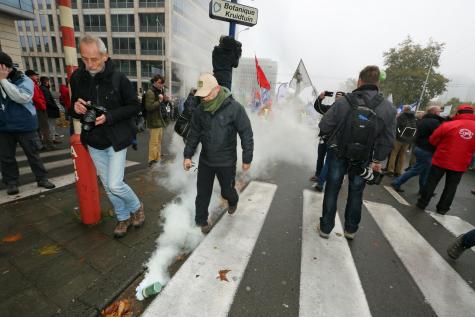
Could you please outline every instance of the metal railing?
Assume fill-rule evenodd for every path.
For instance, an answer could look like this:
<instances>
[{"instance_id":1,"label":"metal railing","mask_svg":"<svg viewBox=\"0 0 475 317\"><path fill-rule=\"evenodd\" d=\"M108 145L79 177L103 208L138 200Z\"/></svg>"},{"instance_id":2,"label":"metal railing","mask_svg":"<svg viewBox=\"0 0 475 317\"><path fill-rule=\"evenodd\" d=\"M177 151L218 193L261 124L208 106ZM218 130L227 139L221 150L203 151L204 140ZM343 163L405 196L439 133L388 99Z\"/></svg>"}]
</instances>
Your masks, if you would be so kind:
<instances>
[{"instance_id":1,"label":"metal railing","mask_svg":"<svg viewBox=\"0 0 475 317\"><path fill-rule=\"evenodd\" d=\"M162 50L153 50L141 49L141 54L144 55L155 55L159 56L163 55L164 51Z\"/></svg>"},{"instance_id":2,"label":"metal railing","mask_svg":"<svg viewBox=\"0 0 475 317\"><path fill-rule=\"evenodd\" d=\"M110 4L110 8L133 8L134 6L134 5L133 1L111 1Z\"/></svg>"},{"instance_id":3,"label":"metal railing","mask_svg":"<svg viewBox=\"0 0 475 317\"><path fill-rule=\"evenodd\" d=\"M140 25L140 32L164 32L164 27L159 25Z\"/></svg>"},{"instance_id":4,"label":"metal railing","mask_svg":"<svg viewBox=\"0 0 475 317\"><path fill-rule=\"evenodd\" d=\"M144 0L146 1L143 0L139 1L139 7L142 8L149 8L164 7L164 0Z\"/></svg>"},{"instance_id":5,"label":"metal railing","mask_svg":"<svg viewBox=\"0 0 475 317\"><path fill-rule=\"evenodd\" d=\"M113 26L115 25L111 26L111 31L114 32L133 32L135 31L135 27L133 26Z\"/></svg>"},{"instance_id":6,"label":"metal railing","mask_svg":"<svg viewBox=\"0 0 475 317\"><path fill-rule=\"evenodd\" d=\"M136 51L135 49L113 49L113 54L118 54L131 55L135 55Z\"/></svg>"}]
</instances>

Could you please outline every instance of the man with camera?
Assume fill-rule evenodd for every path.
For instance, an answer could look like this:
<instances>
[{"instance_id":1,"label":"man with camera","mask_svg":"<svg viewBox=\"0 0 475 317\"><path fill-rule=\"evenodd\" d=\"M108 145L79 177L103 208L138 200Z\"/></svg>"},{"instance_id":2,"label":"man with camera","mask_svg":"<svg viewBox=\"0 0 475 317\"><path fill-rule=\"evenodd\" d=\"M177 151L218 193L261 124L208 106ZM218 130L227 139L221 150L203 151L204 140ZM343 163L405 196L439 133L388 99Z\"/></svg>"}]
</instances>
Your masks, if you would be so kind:
<instances>
[{"instance_id":1,"label":"man with camera","mask_svg":"<svg viewBox=\"0 0 475 317\"><path fill-rule=\"evenodd\" d=\"M359 73L358 88L354 91L335 102L325 114L319 124L321 133L329 136L327 145L333 159L329 161L329 170L323 203L322 215L318 229L320 237L327 239L334 228L338 196L345 174L348 174L349 181L347 202L345 212L344 236L348 239L354 239L361 218L362 198L366 180L371 184L380 182L381 163L390 153L395 136L395 124L396 112L391 103L379 94L379 85L380 71L377 66L367 66Z\"/></svg>"},{"instance_id":2,"label":"man with camera","mask_svg":"<svg viewBox=\"0 0 475 317\"><path fill-rule=\"evenodd\" d=\"M133 191L124 181L124 176L127 146L131 145L136 133L134 119L140 109L137 97L133 87L126 76L116 70L107 53L107 48L100 38L89 35L85 35L80 41L79 45L81 57L83 64L71 75L71 100L74 106L71 116L82 121L81 141L88 149L105 190L113 206L119 222L113 231L116 238L123 237L130 226L139 227L144 223L145 218L143 205Z\"/></svg>"},{"instance_id":3,"label":"man with camera","mask_svg":"<svg viewBox=\"0 0 475 317\"><path fill-rule=\"evenodd\" d=\"M0 50L0 156L1 170L3 181L7 186L7 195L15 195L19 193L18 185L19 175L18 165L16 159L16 145L19 143L28 159L32 171L35 175L38 186L44 188L51 189L56 186L47 180L47 172L43 164L39 155L39 138L37 132L38 124L36 110L32 100L34 92L34 85L32 80L16 69L10 56Z\"/></svg>"},{"instance_id":4,"label":"man with camera","mask_svg":"<svg viewBox=\"0 0 475 317\"><path fill-rule=\"evenodd\" d=\"M147 115L146 114L147 126L150 132L149 145L148 164L150 168L161 159L161 146L163 135L163 128L167 126L162 115L161 110L165 95L164 92L164 78L158 74L151 78L151 86L144 95L144 104Z\"/></svg>"}]
</instances>

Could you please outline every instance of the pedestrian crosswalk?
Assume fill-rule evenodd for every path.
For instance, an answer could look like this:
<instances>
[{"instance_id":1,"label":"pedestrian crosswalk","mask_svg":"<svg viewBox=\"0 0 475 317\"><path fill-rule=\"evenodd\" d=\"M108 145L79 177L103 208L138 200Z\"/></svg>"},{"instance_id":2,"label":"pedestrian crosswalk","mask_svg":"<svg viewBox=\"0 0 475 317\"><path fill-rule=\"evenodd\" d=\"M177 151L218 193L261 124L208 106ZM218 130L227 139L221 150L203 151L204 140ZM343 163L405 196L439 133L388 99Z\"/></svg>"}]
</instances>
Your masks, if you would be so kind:
<instances>
[{"instance_id":1,"label":"pedestrian crosswalk","mask_svg":"<svg viewBox=\"0 0 475 317\"><path fill-rule=\"evenodd\" d=\"M42 153L39 154L48 173L49 180L56 185L56 189L75 183L75 176L73 162L71 156L70 147ZM44 193L50 190L44 188L38 187L33 174L27 160L26 156L20 150L17 154L16 159L19 166L20 181L19 194L15 195L7 195L6 190L0 190L0 204L6 203L32 196ZM133 166L139 164L138 162L130 161L126 161L126 167Z\"/></svg>"},{"instance_id":2,"label":"pedestrian crosswalk","mask_svg":"<svg viewBox=\"0 0 475 317\"><path fill-rule=\"evenodd\" d=\"M252 181L242 194L237 212L233 216L225 215L197 248L147 309L142 316L227 316L239 288L248 287L240 284L244 277L249 262L256 244L264 221L272 213L271 202L280 198L275 195L277 185ZM378 246L383 245L374 241L357 241L362 237L357 234L355 242L348 242L343 235L342 223L337 213L336 225L328 240L319 237L316 228L321 212L323 194L305 189L302 194L303 206L302 214L301 243L300 284L298 300L299 316L375 316L372 312L373 298L367 298L368 282L362 283L360 273L366 268L356 265L353 243L372 243ZM381 202L364 201L364 208L376 224L388 246L403 266L415 287L413 291L423 295L422 305L429 305L433 316L475 316L475 293L472 282L433 245L431 240L424 236L398 208ZM444 235L448 233L453 237L470 229L473 225L455 216L419 212L417 217L435 219L441 226L433 227ZM408 315L402 312L393 312L395 316ZM225 280L219 274L223 269Z\"/></svg>"}]
</instances>

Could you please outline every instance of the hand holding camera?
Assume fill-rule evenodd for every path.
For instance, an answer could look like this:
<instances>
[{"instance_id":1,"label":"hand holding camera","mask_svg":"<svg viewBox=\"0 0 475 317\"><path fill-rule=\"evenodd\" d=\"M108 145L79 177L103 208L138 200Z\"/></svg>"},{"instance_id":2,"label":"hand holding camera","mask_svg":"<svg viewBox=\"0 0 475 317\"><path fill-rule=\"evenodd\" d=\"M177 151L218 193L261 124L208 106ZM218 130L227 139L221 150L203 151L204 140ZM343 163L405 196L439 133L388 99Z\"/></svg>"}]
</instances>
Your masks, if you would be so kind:
<instances>
[{"instance_id":1,"label":"hand holding camera","mask_svg":"<svg viewBox=\"0 0 475 317\"><path fill-rule=\"evenodd\" d=\"M106 120L107 108L93 104L90 101L81 106L87 108L81 120L82 124L82 129L87 132L89 132L97 125L103 124ZM80 99L79 98L78 103ZM76 103L75 106L76 109Z\"/></svg>"}]
</instances>

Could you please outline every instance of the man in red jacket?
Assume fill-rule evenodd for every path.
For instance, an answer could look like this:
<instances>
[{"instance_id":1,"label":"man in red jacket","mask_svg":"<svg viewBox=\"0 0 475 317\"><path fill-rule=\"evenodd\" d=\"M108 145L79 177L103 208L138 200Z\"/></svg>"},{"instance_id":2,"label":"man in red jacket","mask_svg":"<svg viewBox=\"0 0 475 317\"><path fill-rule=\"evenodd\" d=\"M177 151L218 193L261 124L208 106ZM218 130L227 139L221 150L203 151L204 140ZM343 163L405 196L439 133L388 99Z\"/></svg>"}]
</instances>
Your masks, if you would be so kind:
<instances>
[{"instance_id":1,"label":"man in red jacket","mask_svg":"<svg viewBox=\"0 0 475 317\"><path fill-rule=\"evenodd\" d=\"M416 204L418 208L423 209L428 205L436 187L443 175L446 175L445 187L436 208L437 213L444 214L448 212L455 196L456 190L463 174L468 168L472 159L472 156L475 151L475 118L473 106L464 103L457 108L457 113L451 121L442 124L434 131L429 140L431 144L435 146L436 150L432 159L432 163L427 182L426 187L423 191L421 196Z\"/></svg>"}]
</instances>

